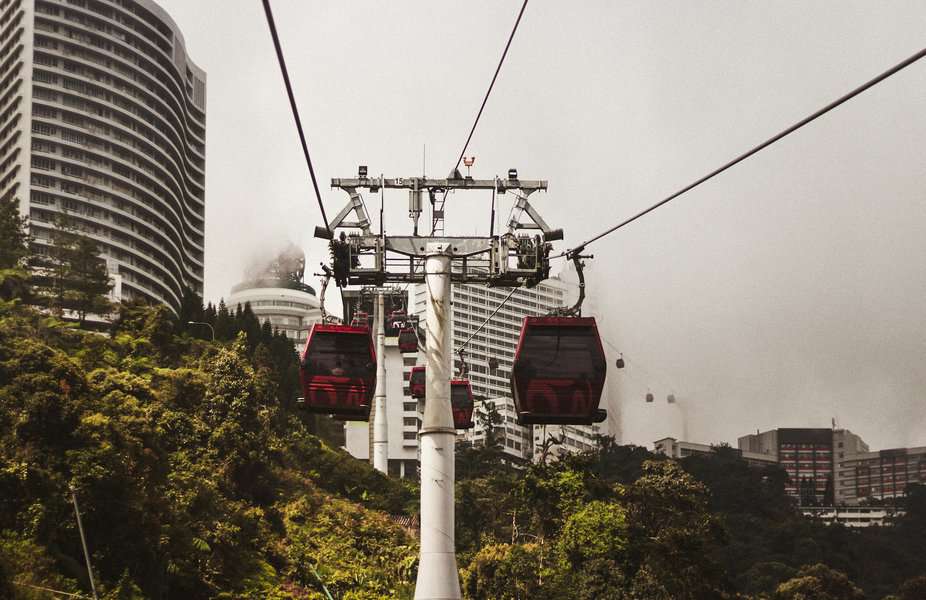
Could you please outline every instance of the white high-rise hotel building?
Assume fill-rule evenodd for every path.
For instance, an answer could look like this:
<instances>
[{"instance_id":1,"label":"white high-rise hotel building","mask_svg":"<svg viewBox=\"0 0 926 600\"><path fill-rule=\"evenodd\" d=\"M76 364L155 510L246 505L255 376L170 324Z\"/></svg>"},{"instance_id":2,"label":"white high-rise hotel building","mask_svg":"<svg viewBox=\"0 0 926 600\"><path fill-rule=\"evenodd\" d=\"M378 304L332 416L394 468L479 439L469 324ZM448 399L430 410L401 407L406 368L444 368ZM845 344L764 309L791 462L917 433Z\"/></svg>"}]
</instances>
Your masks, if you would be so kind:
<instances>
[{"instance_id":1,"label":"white high-rise hotel building","mask_svg":"<svg viewBox=\"0 0 926 600\"><path fill-rule=\"evenodd\" d=\"M201 295L203 282L206 75L188 57L180 30L166 12L150 0L0 0L0 198L17 200L22 215L27 216L36 251L42 252L57 217L67 214L72 224L97 243L115 283L117 299L143 298L179 310L185 286Z\"/></svg>"}]
</instances>

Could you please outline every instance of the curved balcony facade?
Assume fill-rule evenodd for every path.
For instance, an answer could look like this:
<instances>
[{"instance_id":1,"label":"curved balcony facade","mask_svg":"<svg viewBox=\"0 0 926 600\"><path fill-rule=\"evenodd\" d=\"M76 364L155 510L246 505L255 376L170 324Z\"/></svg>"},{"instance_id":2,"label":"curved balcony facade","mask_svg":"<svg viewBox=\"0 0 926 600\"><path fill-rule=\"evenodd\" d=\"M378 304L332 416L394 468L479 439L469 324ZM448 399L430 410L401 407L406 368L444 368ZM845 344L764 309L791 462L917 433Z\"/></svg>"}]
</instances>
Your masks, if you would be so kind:
<instances>
[{"instance_id":1,"label":"curved balcony facade","mask_svg":"<svg viewBox=\"0 0 926 600\"><path fill-rule=\"evenodd\" d=\"M0 64L0 162L5 159L4 117L12 120L19 110L18 128L18 172L7 181L0 179L0 193L17 195L40 253L57 219L63 216L97 242L124 300L140 298L163 303L178 311L185 287L203 295L206 75L188 57L181 32L166 12L150 0L0 0L0 19L8 12L21 14L18 37L0 38L0 45L10 43L13 57L21 57L21 67ZM5 97L8 85L2 80L7 70L21 83ZM20 103L12 103L19 90ZM18 107L5 114L6 106ZM0 37L5 25L0 21Z\"/></svg>"}]
</instances>

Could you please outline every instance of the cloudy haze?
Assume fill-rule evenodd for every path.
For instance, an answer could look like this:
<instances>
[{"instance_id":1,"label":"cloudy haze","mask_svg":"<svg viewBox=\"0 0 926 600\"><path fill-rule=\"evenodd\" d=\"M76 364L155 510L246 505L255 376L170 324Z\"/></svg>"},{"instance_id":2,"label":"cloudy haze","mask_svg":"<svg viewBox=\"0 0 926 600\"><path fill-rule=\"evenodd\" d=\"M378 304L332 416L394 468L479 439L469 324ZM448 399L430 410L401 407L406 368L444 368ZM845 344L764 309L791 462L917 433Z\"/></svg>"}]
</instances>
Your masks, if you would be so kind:
<instances>
[{"instance_id":1,"label":"cloudy haze","mask_svg":"<svg viewBox=\"0 0 926 600\"><path fill-rule=\"evenodd\" d=\"M609 343L625 353L627 369L609 371L613 397L619 397L623 440L643 444L665 435L686 435L691 441L730 441L751 431L782 426L829 426L831 420L860 434L874 448L926 444L926 267L926 116L926 61L922 61L720 177L589 248L595 257L589 289ZM534 0L528 8L469 152L477 157L473 175L487 178L516 166L523 177L549 179L551 189L533 202L552 225L566 229L566 248L656 201L925 46L926 3L912 2L558 2ZM275 0L275 15L329 216L342 207L347 195L327 190L329 178L352 176L363 163L376 175L420 175L425 144L428 175L445 176L457 156L520 6L519 0L451 2L336 2ZM184 32L190 56L208 73L206 297L226 296L254 254L291 240L307 249L309 272L324 256L324 245L310 237L319 217L259 0L160 0ZM447 207L449 233L486 233L489 197L452 196ZM387 230L406 231L406 197L387 195ZM642 400L648 388L657 398L651 405ZM676 394L678 405L666 405L667 393Z\"/></svg>"}]
</instances>

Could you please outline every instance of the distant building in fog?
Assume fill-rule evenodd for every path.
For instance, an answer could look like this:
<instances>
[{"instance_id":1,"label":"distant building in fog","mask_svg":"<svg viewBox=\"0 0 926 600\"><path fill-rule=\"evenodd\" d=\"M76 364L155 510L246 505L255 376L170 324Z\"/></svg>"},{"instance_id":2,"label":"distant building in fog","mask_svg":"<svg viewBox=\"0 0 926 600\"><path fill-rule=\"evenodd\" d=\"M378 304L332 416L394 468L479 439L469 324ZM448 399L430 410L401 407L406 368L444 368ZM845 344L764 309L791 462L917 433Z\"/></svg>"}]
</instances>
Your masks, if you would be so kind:
<instances>
[{"instance_id":1,"label":"distant building in fog","mask_svg":"<svg viewBox=\"0 0 926 600\"><path fill-rule=\"evenodd\" d=\"M926 447L890 449L873 452L866 452L848 455L838 462L836 492L836 503L855 504L862 504L874 501L890 501L904 496L908 485L913 484L926 484Z\"/></svg>"},{"instance_id":2,"label":"distant building in fog","mask_svg":"<svg viewBox=\"0 0 926 600\"><path fill-rule=\"evenodd\" d=\"M869 448L858 435L843 429L819 428L781 428L738 438L738 445L741 451L773 457L789 475L785 491L802 505L830 505L836 502L836 490L839 486L836 477L838 461L851 453L867 452Z\"/></svg>"},{"instance_id":3,"label":"distant building in fog","mask_svg":"<svg viewBox=\"0 0 926 600\"><path fill-rule=\"evenodd\" d=\"M874 524L888 524L895 514L894 510L861 511L842 508L869 504L888 503L905 495L907 487L912 484L926 484L926 447L891 449L871 452L868 445L857 435L846 429L818 428L782 428L739 437L737 453L748 463L755 466L778 464L787 472L786 493L795 499L805 513L830 523L841 523L847 526L866 526ZM710 455L715 451L712 445L683 441L669 437L654 441L654 452L678 459L699 455Z\"/></svg>"},{"instance_id":4,"label":"distant building in fog","mask_svg":"<svg viewBox=\"0 0 926 600\"><path fill-rule=\"evenodd\" d=\"M270 262L249 269L245 281L234 286L228 300L228 306L230 311L249 302L253 312L262 324L269 320L273 328L282 332L292 341L297 350L304 346L310 326L321 319L320 303L313 288L303 282L305 258L303 252L293 245L281 252Z\"/></svg>"},{"instance_id":5,"label":"distant building in fog","mask_svg":"<svg viewBox=\"0 0 926 600\"><path fill-rule=\"evenodd\" d=\"M681 441L668 437L654 442L654 452L676 459L697 455L713 455L716 446L700 443ZM738 456L752 466L761 466L777 464L777 460L769 455L744 451L740 449L730 448L730 450L736 452Z\"/></svg>"}]
</instances>

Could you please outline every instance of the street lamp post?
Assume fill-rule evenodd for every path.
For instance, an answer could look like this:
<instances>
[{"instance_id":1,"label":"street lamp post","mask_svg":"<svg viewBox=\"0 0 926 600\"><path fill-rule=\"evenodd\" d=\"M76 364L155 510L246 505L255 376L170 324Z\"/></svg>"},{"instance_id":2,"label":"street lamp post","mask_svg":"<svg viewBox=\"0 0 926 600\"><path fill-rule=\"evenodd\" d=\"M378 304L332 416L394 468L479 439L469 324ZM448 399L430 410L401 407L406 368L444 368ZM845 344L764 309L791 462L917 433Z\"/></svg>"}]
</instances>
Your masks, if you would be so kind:
<instances>
[{"instance_id":1,"label":"street lamp post","mask_svg":"<svg viewBox=\"0 0 926 600\"><path fill-rule=\"evenodd\" d=\"M215 333L214 329L212 325L206 322L192 321L187 321L187 324L199 325L203 325L208 326L210 330L212 335L212 340L214 343L215 339Z\"/></svg>"}]
</instances>

